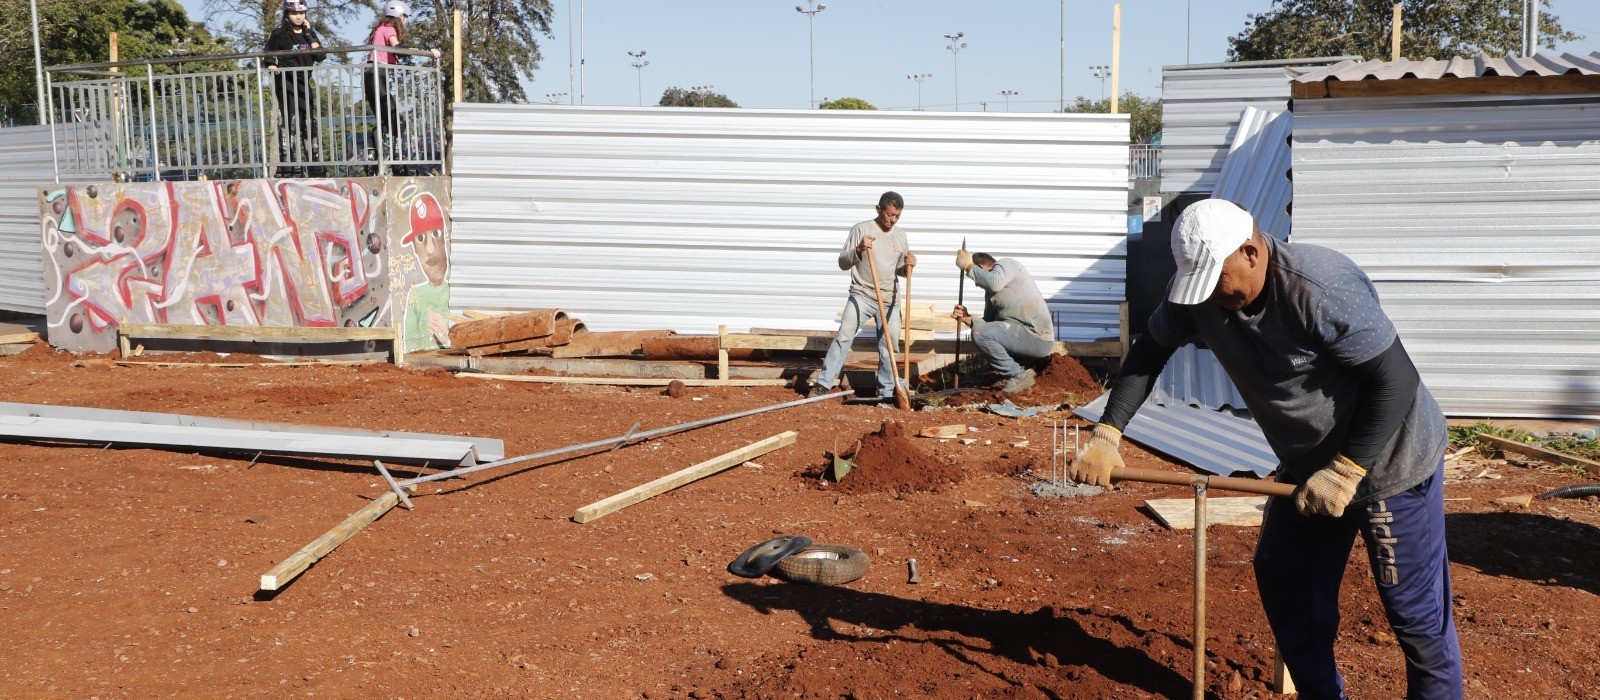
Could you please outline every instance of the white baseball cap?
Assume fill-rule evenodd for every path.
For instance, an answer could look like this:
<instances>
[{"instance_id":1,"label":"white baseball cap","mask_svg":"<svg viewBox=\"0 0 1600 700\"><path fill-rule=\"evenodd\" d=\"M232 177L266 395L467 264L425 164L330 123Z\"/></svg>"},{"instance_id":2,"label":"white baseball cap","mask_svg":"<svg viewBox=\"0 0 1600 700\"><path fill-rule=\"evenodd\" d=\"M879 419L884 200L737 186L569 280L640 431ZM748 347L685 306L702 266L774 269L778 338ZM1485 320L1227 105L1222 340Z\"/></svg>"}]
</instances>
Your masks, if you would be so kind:
<instances>
[{"instance_id":1,"label":"white baseball cap","mask_svg":"<svg viewBox=\"0 0 1600 700\"><path fill-rule=\"evenodd\" d=\"M1205 199L1190 206L1178 217L1171 239L1171 248L1178 267L1168 291L1168 301L1184 305L1198 304L1209 299L1217 287L1224 260L1253 236L1254 224L1252 216L1234 203L1219 199Z\"/></svg>"}]
</instances>

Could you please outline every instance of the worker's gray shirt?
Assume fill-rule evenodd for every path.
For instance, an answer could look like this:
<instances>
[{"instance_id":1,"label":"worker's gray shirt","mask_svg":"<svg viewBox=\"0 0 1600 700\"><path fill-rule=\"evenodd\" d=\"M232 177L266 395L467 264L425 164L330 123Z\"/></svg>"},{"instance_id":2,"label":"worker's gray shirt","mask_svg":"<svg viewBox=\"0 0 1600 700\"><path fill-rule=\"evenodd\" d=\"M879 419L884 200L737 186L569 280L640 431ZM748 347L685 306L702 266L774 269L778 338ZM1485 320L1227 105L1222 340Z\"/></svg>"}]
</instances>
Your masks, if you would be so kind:
<instances>
[{"instance_id":1,"label":"worker's gray shirt","mask_svg":"<svg viewBox=\"0 0 1600 700\"><path fill-rule=\"evenodd\" d=\"M1025 327L1037 339L1054 342L1053 323L1047 304L1031 276L1021 263L1010 257L997 260L992 270L987 271L974 263L965 274L985 293L985 308L982 317L983 322L1009 321Z\"/></svg>"},{"instance_id":2,"label":"worker's gray shirt","mask_svg":"<svg viewBox=\"0 0 1600 700\"><path fill-rule=\"evenodd\" d=\"M1278 480L1297 485L1335 458L1354 422L1364 378L1351 368L1382 354L1397 339L1397 332L1379 304L1375 287L1354 262L1339 252L1313 245L1281 242L1268 238L1269 259L1263 311L1253 318L1208 301L1195 305L1159 304L1147 325L1153 340L1172 348L1200 339L1209 347L1234 383L1280 462ZM1358 487L1353 503L1364 504L1389 497L1416 485L1433 474L1447 446L1444 416L1425 385L1419 385L1411 410Z\"/></svg>"},{"instance_id":3,"label":"worker's gray shirt","mask_svg":"<svg viewBox=\"0 0 1600 700\"><path fill-rule=\"evenodd\" d=\"M866 263L866 255L857 253L856 249L865 236L873 236L874 242L871 257L877 268L878 279L885 304L893 305L897 292L896 272L903 272L908 245L906 233L897 226L887 232L881 231L875 219L860 222L852 228L838 259L839 269L851 271L850 293L875 300L873 285L873 273Z\"/></svg>"}]
</instances>

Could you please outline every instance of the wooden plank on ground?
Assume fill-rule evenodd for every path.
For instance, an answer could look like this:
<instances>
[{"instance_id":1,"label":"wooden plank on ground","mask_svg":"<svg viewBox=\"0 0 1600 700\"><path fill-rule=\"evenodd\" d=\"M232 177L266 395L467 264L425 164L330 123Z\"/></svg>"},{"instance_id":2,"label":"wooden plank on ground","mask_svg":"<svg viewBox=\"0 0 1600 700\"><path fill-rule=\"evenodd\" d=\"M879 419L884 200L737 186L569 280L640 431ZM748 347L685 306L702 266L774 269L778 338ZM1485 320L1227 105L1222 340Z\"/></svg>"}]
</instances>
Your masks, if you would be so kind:
<instances>
[{"instance_id":1,"label":"wooden plank on ground","mask_svg":"<svg viewBox=\"0 0 1600 700\"><path fill-rule=\"evenodd\" d=\"M748 333L754 335L765 335L788 336L830 338L835 337L837 331L831 330L774 329L772 328L750 328Z\"/></svg>"},{"instance_id":2,"label":"wooden plank on ground","mask_svg":"<svg viewBox=\"0 0 1600 700\"><path fill-rule=\"evenodd\" d=\"M1267 496L1252 496L1248 497L1207 497L1207 525L1231 525L1249 527L1259 527L1262 523ZM1194 529L1194 498L1148 499L1145 504L1157 521L1170 529L1179 530Z\"/></svg>"},{"instance_id":3,"label":"wooden plank on ground","mask_svg":"<svg viewBox=\"0 0 1600 700\"><path fill-rule=\"evenodd\" d=\"M40 338L37 332L29 332L25 333L20 333L0 335L0 344L32 343L37 342Z\"/></svg>"},{"instance_id":4,"label":"wooden plank on ground","mask_svg":"<svg viewBox=\"0 0 1600 700\"><path fill-rule=\"evenodd\" d=\"M567 345L553 348L551 357L558 358L629 356L638 354L642 352L644 342L651 339L669 337L673 332L669 330L643 330L637 331L592 332L575 335Z\"/></svg>"},{"instance_id":5,"label":"wooden plank on ground","mask_svg":"<svg viewBox=\"0 0 1600 700\"><path fill-rule=\"evenodd\" d=\"M395 341L396 332L394 328L288 326L290 327L159 324L122 324L119 330L123 337L133 337L177 339L209 339L242 341L273 340L325 341L378 340Z\"/></svg>"},{"instance_id":6,"label":"wooden plank on ground","mask_svg":"<svg viewBox=\"0 0 1600 700\"><path fill-rule=\"evenodd\" d=\"M726 337L725 346L729 348L745 348L825 353L833 337L781 336L730 333ZM1079 357L1120 357L1122 344L1116 340L1087 342L1055 342L1053 353ZM957 342L952 339L912 340L911 353L954 354ZM862 337L855 340L852 349L859 351L871 351L876 349L877 341L876 337ZM964 342L970 351L971 342Z\"/></svg>"},{"instance_id":7,"label":"wooden plank on ground","mask_svg":"<svg viewBox=\"0 0 1600 700\"><path fill-rule=\"evenodd\" d=\"M295 367L318 366L362 366L379 364L383 361L367 359L369 360L317 360L250 363L158 361L149 361L139 360L133 361L121 360L115 361L115 365L132 367L141 366L167 368L181 367L202 368L238 368L261 367Z\"/></svg>"},{"instance_id":8,"label":"wooden plank on ground","mask_svg":"<svg viewBox=\"0 0 1600 700\"><path fill-rule=\"evenodd\" d=\"M394 508L399 501L397 493L391 491L377 498L261 576L260 589L266 591L276 591L289 583L317 561L332 552L335 548ZM414 487L405 487L411 492Z\"/></svg>"},{"instance_id":9,"label":"wooden plank on ground","mask_svg":"<svg viewBox=\"0 0 1600 700\"><path fill-rule=\"evenodd\" d=\"M660 478L645 484L577 509L571 519L579 523L586 523L650 498L728 469L778 449L792 444L796 441L797 432L787 431Z\"/></svg>"},{"instance_id":10,"label":"wooden plank on ground","mask_svg":"<svg viewBox=\"0 0 1600 700\"><path fill-rule=\"evenodd\" d=\"M502 315L455 324L449 330L450 346L454 348L470 348L480 346L504 344L547 336L556 332L557 321L568 317L562 310L552 308L532 310L520 313Z\"/></svg>"},{"instance_id":11,"label":"wooden plank on ground","mask_svg":"<svg viewBox=\"0 0 1600 700\"><path fill-rule=\"evenodd\" d=\"M685 379L618 377L577 377L459 373L456 377L531 383L631 386L667 386L674 382L680 382L687 387L739 387L788 386L791 381L784 379L734 379L725 381L713 379Z\"/></svg>"},{"instance_id":12,"label":"wooden plank on ground","mask_svg":"<svg viewBox=\"0 0 1600 700\"><path fill-rule=\"evenodd\" d=\"M1505 450L1554 463L1580 467L1589 473L1600 474L1600 462L1558 452L1536 445L1516 441L1482 433L1477 433L1480 441L1489 443Z\"/></svg>"},{"instance_id":13,"label":"wooden plank on ground","mask_svg":"<svg viewBox=\"0 0 1600 700\"><path fill-rule=\"evenodd\" d=\"M949 438L966 437L969 431L967 425L963 424L954 424L952 425L936 426L925 428L918 433L918 436L930 438Z\"/></svg>"},{"instance_id":14,"label":"wooden plank on ground","mask_svg":"<svg viewBox=\"0 0 1600 700\"><path fill-rule=\"evenodd\" d=\"M533 370L544 370L569 376L632 377L678 379L703 379L707 377L705 365L689 362L649 361L630 359L558 359L542 357L485 357L468 359L471 367L490 373L510 374Z\"/></svg>"},{"instance_id":15,"label":"wooden plank on ground","mask_svg":"<svg viewBox=\"0 0 1600 700\"><path fill-rule=\"evenodd\" d=\"M643 357L649 360L716 361L720 359L717 336L674 335L669 337L654 338L644 341L642 348ZM728 360L745 361L759 360L765 358L765 351L752 349L735 349L728 352Z\"/></svg>"}]
</instances>

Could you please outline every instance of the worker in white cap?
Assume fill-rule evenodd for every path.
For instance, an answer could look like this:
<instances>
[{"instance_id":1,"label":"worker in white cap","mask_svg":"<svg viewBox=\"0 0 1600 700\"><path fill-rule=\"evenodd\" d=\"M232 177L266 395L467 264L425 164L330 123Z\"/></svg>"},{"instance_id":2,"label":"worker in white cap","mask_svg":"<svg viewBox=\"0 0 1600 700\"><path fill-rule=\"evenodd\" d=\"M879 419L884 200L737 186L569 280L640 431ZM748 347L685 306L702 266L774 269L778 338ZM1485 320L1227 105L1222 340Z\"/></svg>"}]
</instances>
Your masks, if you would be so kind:
<instances>
[{"instance_id":1,"label":"worker in white cap","mask_svg":"<svg viewBox=\"0 0 1600 700\"><path fill-rule=\"evenodd\" d=\"M1444 418L1381 307L1371 279L1344 254L1311 244L1282 242L1262 233L1248 213L1228 201L1209 199L1190 206L1176 221L1171 244L1178 271L1114 381L1104 412L1088 445L1071 464L1071 475L1079 482L1108 486L1114 469L1124 466L1118 452L1121 434L1176 348L1195 341L1209 348L1232 380L1279 460L1277 481L1297 485L1293 497L1269 500L1254 559L1258 589L1281 655L1303 700L1342 699L1345 683L1336 666L1332 646L1337 635L1339 589L1355 536L1362 536L1379 596L1406 661L1409 699L1459 699L1463 696L1460 650L1453 617L1443 512L1442 467L1447 440Z\"/></svg>"}]
</instances>

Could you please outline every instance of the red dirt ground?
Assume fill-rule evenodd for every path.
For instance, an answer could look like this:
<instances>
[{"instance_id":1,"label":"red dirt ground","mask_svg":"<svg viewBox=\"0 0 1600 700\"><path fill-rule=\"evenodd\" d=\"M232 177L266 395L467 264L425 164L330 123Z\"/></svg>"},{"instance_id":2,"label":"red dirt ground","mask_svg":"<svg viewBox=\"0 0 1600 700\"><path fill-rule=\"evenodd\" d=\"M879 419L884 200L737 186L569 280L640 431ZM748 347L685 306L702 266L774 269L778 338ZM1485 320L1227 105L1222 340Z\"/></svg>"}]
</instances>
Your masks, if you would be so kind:
<instances>
[{"instance_id":1,"label":"red dirt ground","mask_svg":"<svg viewBox=\"0 0 1600 700\"><path fill-rule=\"evenodd\" d=\"M1043 501L999 464L1048 465L1050 414L1020 421L955 409L926 413L828 403L808 405L625 447L436 483L347 542L274 597L255 597L259 575L386 490L369 464L328 460L260 460L137 449L6 444L0 451L0 633L7 641L0 698L891 698L1171 698L1189 695L1192 535L1158 527L1140 508L1147 498L1186 496L1182 488L1133 484L1098 497ZM637 420L647 429L794 399L779 389L695 389L679 400L649 389L550 386L448 378L389 367L182 369L72 366L72 357L33 352L0 360L0 388L7 400L501 437L513 456L622 434ZM1600 698L1600 502L1536 499L1524 510L1491 501L1581 481L1570 473L1489 462L1490 474L1447 483L1451 555L1469 698ZM1249 567L1255 529L1217 526L1210 531L1208 682L1213 698L1265 698L1274 650ZM960 468L966 478L940 489L848 492L803 478L835 443L852 444L892 417L909 431L962 421L978 429L976 445L919 440L915 448ZM1355 699L1402 695L1404 670L1357 546L1341 597L1344 620L1337 651ZM784 532L860 547L874 560L866 577L845 587L822 588L732 577L723 567L744 548ZM797 444L586 524L571 522L573 509L790 428L801 432ZM1181 469L1131 445L1125 451L1130 467ZM905 559L918 559L923 583L907 585Z\"/></svg>"}]
</instances>

